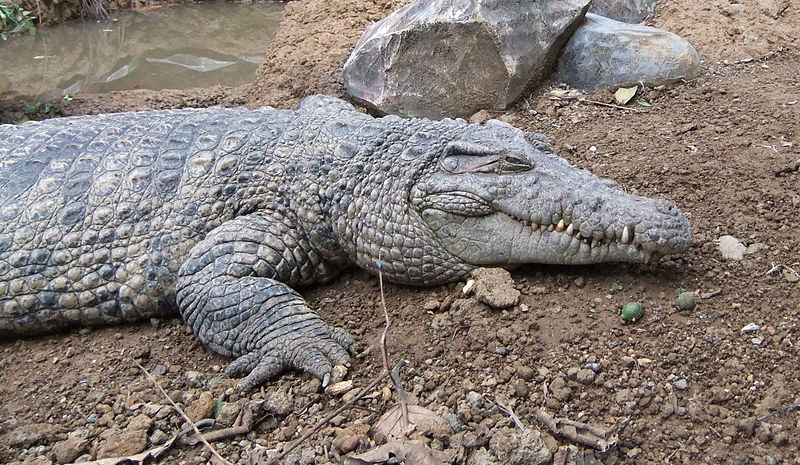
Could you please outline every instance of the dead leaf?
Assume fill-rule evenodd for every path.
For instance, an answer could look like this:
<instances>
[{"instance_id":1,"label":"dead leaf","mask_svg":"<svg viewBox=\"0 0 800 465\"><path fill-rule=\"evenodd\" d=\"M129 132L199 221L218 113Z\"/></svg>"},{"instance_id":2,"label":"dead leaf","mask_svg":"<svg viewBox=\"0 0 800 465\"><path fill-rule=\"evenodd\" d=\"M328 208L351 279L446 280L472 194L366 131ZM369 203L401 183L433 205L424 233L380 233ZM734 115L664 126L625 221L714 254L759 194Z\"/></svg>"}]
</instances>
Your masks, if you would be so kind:
<instances>
[{"instance_id":1,"label":"dead leaf","mask_svg":"<svg viewBox=\"0 0 800 465\"><path fill-rule=\"evenodd\" d=\"M614 94L614 98L617 103L621 105L625 105L635 96L639 86L634 86L627 88L619 88Z\"/></svg>"},{"instance_id":2,"label":"dead leaf","mask_svg":"<svg viewBox=\"0 0 800 465\"><path fill-rule=\"evenodd\" d=\"M413 425L409 430L403 430L408 425L403 425L403 416L401 406L398 404L389 409L376 424L374 428L375 432L384 435L388 440L403 439L406 435L415 430L422 434L444 434L449 428L443 419L432 411L417 405L408 405L408 414L410 423Z\"/></svg>"},{"instance_id":3,"label":"dead leaf","mask_svg":"<svg viewBox=\"0 0 800 465\"><path fill-rule=\"evenodd\" d=\"M416 441L393 441L356 456L342 458L342 465L373 465L386 464L389 460L394 459L396 463L402 463L405 465L444 465L444 461L438 457L436 452L427 447L422 441L414 440Z\"/></svg>"}]
</instances>

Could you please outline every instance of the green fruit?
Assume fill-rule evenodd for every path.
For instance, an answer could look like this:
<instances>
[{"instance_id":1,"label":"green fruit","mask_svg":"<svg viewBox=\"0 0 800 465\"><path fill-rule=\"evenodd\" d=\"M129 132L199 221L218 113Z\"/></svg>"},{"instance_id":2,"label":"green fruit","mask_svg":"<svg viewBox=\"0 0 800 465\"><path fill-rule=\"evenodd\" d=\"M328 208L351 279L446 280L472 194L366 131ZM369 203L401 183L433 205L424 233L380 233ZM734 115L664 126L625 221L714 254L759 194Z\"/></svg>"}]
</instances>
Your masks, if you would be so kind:
<instances>
[{"instance_id":1,"label":"green fruit","mask_svg":"<svg viewBox=\"0 0 800 465\"><path fill-rule=\"evenodd\" d=\"M643 307L640 303L636 302L629 302L624 306L620 312L620 317L626 322L634 322L642 316L643 312Z\"/></svg>"},{"instance_id":2,"label":"green fruit","mask_svg":"<svg viewBox=\"0 0 800 465\"><path fill-rule=\"evenodd\" d=\"M683 292L678 295L676 302L676 305L679 310L693 310L696 305L696 295L692 292Z\"/></svg>"}]
</instances>

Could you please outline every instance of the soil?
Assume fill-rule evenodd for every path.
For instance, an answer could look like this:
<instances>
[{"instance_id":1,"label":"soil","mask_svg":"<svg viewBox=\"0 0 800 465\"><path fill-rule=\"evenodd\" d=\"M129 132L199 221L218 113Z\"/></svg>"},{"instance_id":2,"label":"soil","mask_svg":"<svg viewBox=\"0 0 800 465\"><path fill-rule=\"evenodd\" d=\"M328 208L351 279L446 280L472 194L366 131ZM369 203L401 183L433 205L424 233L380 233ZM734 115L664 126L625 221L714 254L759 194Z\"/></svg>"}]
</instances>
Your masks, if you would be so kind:
<instances>
[{"instance_id":1,"label":"soil","mask_svg":"<svg viewBox=\"0 0 800 465\"><path fill-rule=\"evenodd\" d=\"M455 463L496 463L495 440L483 446L480 435L514 425L494 404L510 405L525 428L542 431L550 451L568 451L568 464L661 463L800 464L800 284L786 266L800 271L800 133L800 13L796 2L711 0L707 2L663 2L651 22L688 37L706 60L705 76L695 81L667 88L647 89L627 109L556 98L540 89L509 111L489 113L522 128L547 134L558 152L574 164L614 180L635 194L672 199L691 219L697 243L688 253L647 265L608 264L583 267L526 266L513 271L504 284L518 301L507 309L493 309L492 300L462 293L464 282L426 290L386 285L386 306L393 322L388 337L389 358L409 360L401 379L411 398L463 431L434 434L424 441L433 448L456 453ZM136 453L158 443L182 428L182 420L135 366L132 355L154 374L169 395L199 419L222 407L217 418L224 424L245 400L265 398L285 406L247 434L213 444L231 462L251 463L262 450L283 447L336 408L343 398L319 391L319 382L292 372L241 398L232 388L234 381L218 377L228 361L205 350L176 318L2 343L0 365L0 462L44 463ZM304 95L319 92L342 96L340 65L364 26L404 2L310 0L288 4L283 24L254 83L248 87L81 96L55 107L59 116L135 109L240 104L290 107ZM348 378L360 389L381 371L380 339L384 324L378 280L358 270L347 270L333 283L303 291L306 298L326 319L345 328L359 341ZM337 463L342 450L364 450L375 444L364 432L397 400L382 382L353 408L337 416L297 450L286 463ZM598 453L550 434L534 417L537 411L614 430L619 439L615 448ZM210 453L198 446L173 448L160 463L206 463ZM723 259L717 240L732 235L749 248L742 260ZM617 313L630 300L644 304L644 316L625 325ZM680 292L694 292L698 301L693 309L676 309L676 298ZM19 102L3 102L0 117L7 121L18 117ZM611 103L609 92L590 96L591 101Z\"/></svg>"}]
</instances>

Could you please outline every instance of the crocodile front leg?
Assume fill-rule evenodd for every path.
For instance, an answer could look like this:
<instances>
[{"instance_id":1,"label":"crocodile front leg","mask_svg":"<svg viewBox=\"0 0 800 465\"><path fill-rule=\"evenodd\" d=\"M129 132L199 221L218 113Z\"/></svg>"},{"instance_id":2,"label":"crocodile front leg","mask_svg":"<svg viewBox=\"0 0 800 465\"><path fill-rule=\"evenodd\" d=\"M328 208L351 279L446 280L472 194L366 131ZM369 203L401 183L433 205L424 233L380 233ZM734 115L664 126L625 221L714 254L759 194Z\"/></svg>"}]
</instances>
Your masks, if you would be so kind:
<instances>
[{"instance_id":1,"label":"crocodile front leg","mask_svg":"<svg viewBox=\"0 0 800 465\"><path fill-rule=\"evenodd\" d=\"M333 365L347 363L352 349L352 340L343 329L330 326L315 313L292 287L306 285L330 279L335 273L334 268L315 252L305 235L286 212L268 211L239 217L212 230L207 237L192 248L189 258L181 267L177 284L177 300L180 313L201 341L212 350L222 355L238 358L225 370L229 376L248 374L238 387L246 391L287 369L305 370L322 379L327 384Z\"/></svg>"}]
</instances>

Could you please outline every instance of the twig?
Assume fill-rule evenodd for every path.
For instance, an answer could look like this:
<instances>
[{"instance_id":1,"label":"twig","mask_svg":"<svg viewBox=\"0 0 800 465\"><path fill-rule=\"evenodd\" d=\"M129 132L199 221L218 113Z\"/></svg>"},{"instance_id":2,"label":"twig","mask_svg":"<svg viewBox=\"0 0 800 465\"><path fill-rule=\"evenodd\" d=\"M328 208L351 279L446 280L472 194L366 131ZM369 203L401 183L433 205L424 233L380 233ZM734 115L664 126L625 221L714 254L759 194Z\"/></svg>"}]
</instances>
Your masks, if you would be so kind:
<instances>
[{"instance_id":1,"label":"twig","mask_svg":"<svg viewBox=\"0 0 800 465\"><path fill-rule=\"evenodd\" d=\"M390 371L389 364L388 352L386 344L386 340L390 325L390 321L386 304L382 274L382 262L378 261L377 266L379 282L381 303L385 319L385 325L380 342L382 354L383 367L386 372ZM379 254L379 259L380 261L380 252Z\"/></svg>"},{"instance_id":2,"label":"twig","mask_svg":"<svg viewBox=\"0 0 800 465\"><path fill-rule=\"evenodd\" d=\"M503 413L509 416L512 421L519 430L525 433L526 429L521 421L514 411L510 404L506 405L496 399L492 401Z\"/></svg>"},{"instance_id":3,"label":"twig","mask_svg":"<svg viewBox=\"0 0 800 465\"><path fill-rule=\"evenodd\" d=\"M553 434L558 435L582 445L605 452L616 444L616 438L609 438L611 431L602 429L583 423L565 419L554 419L542 410L535 412L535 417L545 425Z\"/></svg>"},{"instance_id":4,"label":"twig","mask_svg":"<svg viewBox=\"0 0 800 465\"><path fill-rule=\"evenodd\" d=\"M756 418L757 421L763 421L775 415L791 410L796 409L800 409L800 402L791 404L778 409L774 411Z\"/></svg>"},{"instance_id":5,"label":"twig","mask_svg":"<svg viewBox=\"0 0 800 465\"><path fill-rule=\"evenodd\" d=\"M255 410L261 408L265 401L262 400L251 401L244 405L233 426L212 431L202 434L203 438L208 441L216 441L243 434L250 432L254 426L266 417L266 415L258 419L255 419ZM181 443L189 445L194 445L201 439L196 435L182 439Z\"/></svg>"},{"instance_id":6,"label":"twig","mask_svg":"<svg viewBox=\"0 0 800 465\"><path fill-rule=\"evenodd\" d=\"M635 112L640 112L640 110L633 108L601 102L589 99L583 98L578 98L578 101L606 107Z\"/></svg>"},{"instance_id":7,"label":"twig","mask_svg":"<svg viewBox=\"0 0 800 465\"><path fill-rule=\"evenodd\" d=\"M185 420L189 423L200 440L213 456L215 458L220 462L226 465L234 465L218 454L218 453L210 443L204 439L196 425L186 414L171 398L164 390L157 381L139 362L134 359L135 364L145 375L157 389L168 401Z\"/></svg>"},{"instance_id":8,"label":"twig","mask_svg":"<svg viewBox=\"0 0 800 465\"><path fill-rule=\"evenodd\" d=\"M274 464L295 449L336 416L351 406L357 401L361 399L368 391L372 389L389 376L389 371L383 371L372 381L360 391L349 401L345 403L327 416L290 445L280 453L266 462L266 465Z\"/></svg>"}]
</instances>

